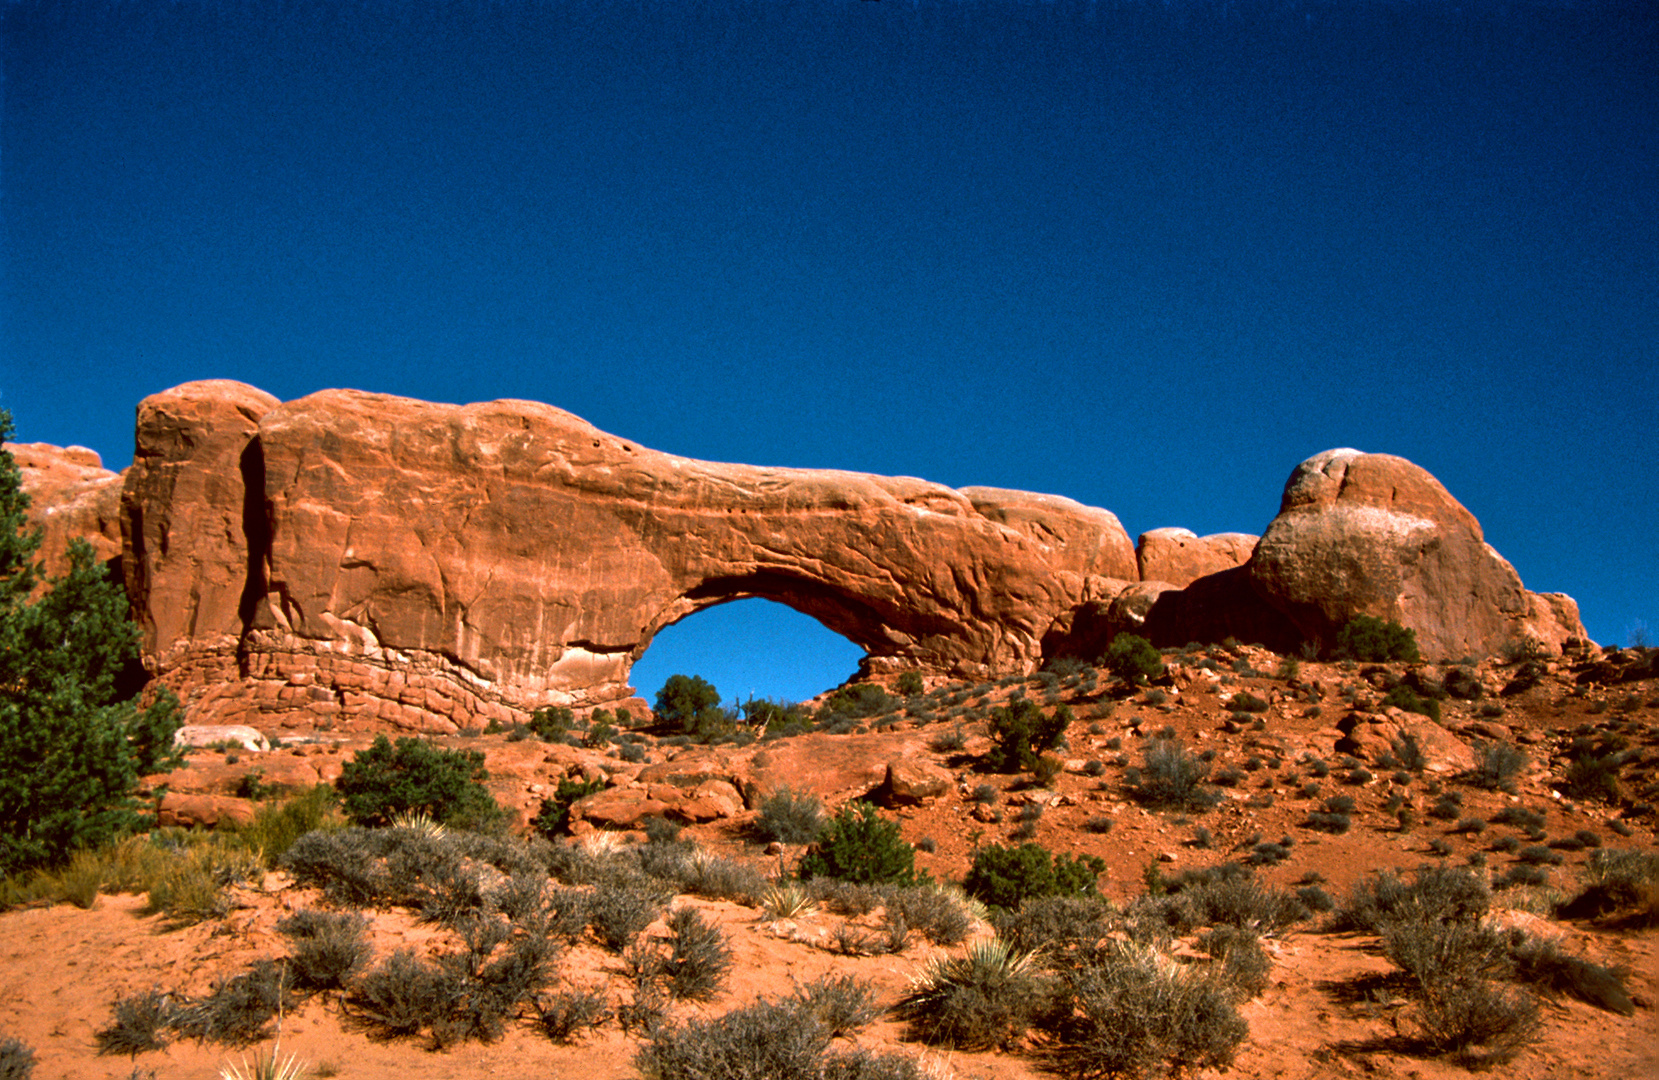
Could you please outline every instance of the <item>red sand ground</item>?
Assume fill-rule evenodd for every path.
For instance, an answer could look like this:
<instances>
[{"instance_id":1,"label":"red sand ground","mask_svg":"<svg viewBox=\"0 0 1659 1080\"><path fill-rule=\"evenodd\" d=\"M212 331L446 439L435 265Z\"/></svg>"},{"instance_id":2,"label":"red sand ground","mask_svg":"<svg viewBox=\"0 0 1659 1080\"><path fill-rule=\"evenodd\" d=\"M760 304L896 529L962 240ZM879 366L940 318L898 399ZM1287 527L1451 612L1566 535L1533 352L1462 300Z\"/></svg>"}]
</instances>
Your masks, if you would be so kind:
<instances>
[{"instance_id":1,"label":"red sand ground","mask_svg":"<svg viewBox=\"0 0 1659 1080\"><path fill-rule=\"evenodd\" d=\"M199 995L255 958L281 955L285 947L273 924L285 914L320 902L275 873L259 888L233 890L234 908L226 917L176 931L143 914L144 897L107 895L90 911L63 904L0 913L0 1033L23 1039L37 1054L36 1078L128 1078L135 1074L181 1080L214 1077L238 1052L184 1041L135 1061L96 1056L93 1032L109 1023L113 1000L154 987ZM1069 769L1054 785L1068 803L1050 808L1037 824L1037 840L1054 851L1095 852L1109 861L1101 891L1120 903L1140 892L1143 867L1160 853L1174 856L1169 872L1241 857L1236 844L1292 834L1297 841L1287 862L1258 872L1265 882L1283 887L1316 872L1338 896L1369 870L1442 861L1428 850L1433 839L1451 843L1446 865L1458 864L1508 830L1494 827L1479 839L1455 835L1427 815L1406 833L1381 808L1392 786L1387 769L1361 788L1322 781L1323 795L1349 793L1361 804L1352 829L1339 837L1297 827L1316 802L1268 779L1284 771L1253 771L1222 807L1179 824L1179 814L1146 812L1126 800L1119 766L1097 778ZM1312 921L1266 943L1274 962L1269 989L1242 1008L1251 1032L1226 1075L1241 1077L1399 1076L1428 1079L1465 1075L1456 1064L1406 1053L1397 1035L1409 1029L1410 1004L1381 992L1365 977L1392 970L1371 937L1322 933ZM1624 774L1631 797L1650 801L1659 759L1659 684L1578 689L1564 668L1538 688L1505 700L1504 723L1528 745L1535 764L1515 797L1463 787L1464 813L1486 818L1508 802L1546 809L1551 838L1593 829L1611 846L1654 851L1654 816L1635 818L1629 838L1612 832L1613 806L1561 799L1548 786L1561 777L1560 751L1574 729L1618 724L1638 754ZM527 1076L605 1080L632 1076L636 1040L608 1025L576 1047L558 1046L520 1026L496 1043L432 1052L420 1041L379 1041L343 1022L336 1002L316 997L282 1022L281 1047L309 1062L314 1075L369 1080ZM1524 1078L1659 1077L1659 933L1533 919L1533 928L1561 935L1570 950L1625 970L1637 1013L1621 1017L1570 999L1545 1004L1543 1037L1497 1074ZM1166 707L1073 697L1079 720L1069 732L1071 759L1113 761L1105 741L1116 736L1136 764L1140 742L1128 720L1138 714L1147 733L1172 724L1190 747L1218 749L1217 768L1263 752L1253 742L1260 733L1283 746L1286 770L1304 749L1335 761L1329 724L1346 710L1335 689L1359 678L1332 665L1304 664L1302 678L1325 684L1323 719L1303 717L1301 701L1276 704L1265 732L1227 735L1216 687L1196 678ZM872 984L882 1005L897 1000L930 951L919 938L901 955L847 959L821 947L842 917L824 913L776 926L751 907L684 897L724 927L738 962L724 993L708 1006L677 1006L675 1016L711 1015L828 973L852 973ZM907 838L937 843L917 864L937 877L961 880L975 840L1004 840L1015 824L976 822L971 799L955 792L924 806L896 811ZM942 1052L905 1041L904 1026L887 1018L856 1036L859 1044L919 1055L935 1076L1004 1080L1045 1075L1030 1054ZM834 774L839 753L853 759L874 739L920 748L946 726L884 734L810 737L815 771ZM373 913L377 957L404 946L430 952L446 942L446 933L395 911ZM586 944L562 955L565 976L624 996L620 959ZM773 867L738 819L686 830L707 847ZM1019 778L977 773L961 754L934 754L966 783L1012 788ZM1570 892L1588 852L1578 852L1551 873L1553 886ZM1453 732L1478 719L1469 703L1447 702L1444 725ZM1224 687L1267 695L1283 684L1246 676ZM1084 821L1100 814L1115 818L1106 836L1084 830ZM509 753L501 736L465 740L467 746ZM1208 850L1185 845L1199 825L1214 834ZM1643 703L1628 714L1606 707L1632 695ZM1278 659L1250 650L1255 667L1272 671ZM1410 787L1420 811L1428 805L1420 781ZM1513 856L1491 854L1494 871L1510 865ZM1265 792L1274 795L1272 806L1245 805ZM1486 664L1487 677L1501 683L1506 670ZM968 740L969 756L987 745L982 735ZM1522 892L1504 891L1498 903L1523 899Z\"/></svg>"}]
</instances>

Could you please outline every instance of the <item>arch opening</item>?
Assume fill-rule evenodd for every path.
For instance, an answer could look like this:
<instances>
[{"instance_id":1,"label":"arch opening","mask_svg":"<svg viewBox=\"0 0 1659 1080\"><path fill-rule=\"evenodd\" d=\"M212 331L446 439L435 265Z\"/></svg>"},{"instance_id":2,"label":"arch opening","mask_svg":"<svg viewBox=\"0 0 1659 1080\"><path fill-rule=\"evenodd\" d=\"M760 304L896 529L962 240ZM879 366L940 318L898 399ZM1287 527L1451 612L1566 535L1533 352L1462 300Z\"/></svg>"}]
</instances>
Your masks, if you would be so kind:
<instances>
[{"instance_id":1,"label":"arch opening","mask_svg":"<svg viewBox=\"0 0 1659 1080\"><path fill-rule=\"evenodd\" d=\"M706 605L657 632L645 653L634 664L628 678L640 696L650 703L668 677L675 674L698 675L716 687L725 703L732 706L751 697L793 701L804 700L844 682L856 672L866 651L812 617L779 602L749 596Z\"/></svg>"}]
</instances>

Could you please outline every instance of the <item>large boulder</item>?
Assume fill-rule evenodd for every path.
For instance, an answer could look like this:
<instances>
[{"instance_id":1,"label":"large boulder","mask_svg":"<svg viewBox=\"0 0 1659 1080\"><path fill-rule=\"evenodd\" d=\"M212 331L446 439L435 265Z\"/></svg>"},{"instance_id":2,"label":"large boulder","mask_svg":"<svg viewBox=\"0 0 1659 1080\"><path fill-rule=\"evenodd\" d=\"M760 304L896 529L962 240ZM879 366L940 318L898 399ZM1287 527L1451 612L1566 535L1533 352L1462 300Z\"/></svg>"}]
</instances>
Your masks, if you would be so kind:
<instances>
[{"instance_id":1,"label":"large boulder","mask_svg":"<svg viewBox=\"0 0 1659 1080\"><path fill-rule=\"evenodd\" d=\"M1513 568L1486 543L1478 521L1427 471L1399 457L1339 449L1318 454L1299 465L1286 483L1279 513L1264 533L1248 566L1251 585L1310 639L1328 646L1345 623L1360 613L1395 621L1414 630L1424 655L1443 658L1492 654L1507 645L1529 640L1557 652L1569 637L1585 637L1583 627L1565 605L1532 601Z\"/></svg>"},{"instance_id":2,"label":"large boulder","mask_svg":"<svg viewBox=\"0 0 1659 1080\"><path fill-rule=\"evenodd\" d=\"M120 501L123 476L104 468L98 453L79 445L63 448L43 443L21 444L6 443L3 448L11 454L21 470L21 489L30 499L30 519L42 529L43 539L38 554L47 576L59 576L68 569L67 550L70 540L87 539L99 561L118 564L122 551L121 514Z\"/></svg>"},{"instance_id":3,"label":"large boulder","mask_svg":"<svg viewBox=\"0 0 1659 1080\"><path fill-rule=\"evenodd\" d=\"M1184 588L1199 579L1241 566L1249 560L1259 538L1253 535L1240 533L1223 533L1200 537L1186 528L1158 528L1142 534L1137 540L1136 551L1140 579L1144 581L1162 581Z\"/></svg>"}]
</instances>

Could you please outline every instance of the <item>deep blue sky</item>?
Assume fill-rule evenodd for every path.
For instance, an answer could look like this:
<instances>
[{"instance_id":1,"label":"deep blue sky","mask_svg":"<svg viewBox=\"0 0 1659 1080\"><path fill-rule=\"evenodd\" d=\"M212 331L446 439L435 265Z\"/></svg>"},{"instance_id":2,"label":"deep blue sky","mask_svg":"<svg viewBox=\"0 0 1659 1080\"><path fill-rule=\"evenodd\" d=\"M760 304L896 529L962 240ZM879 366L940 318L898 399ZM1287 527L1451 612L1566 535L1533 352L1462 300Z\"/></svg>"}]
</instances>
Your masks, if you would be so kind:
<instances>
[{"instance_id":1,"label":"deep blue sky","mask_svg":"<svg viewBox=\"0 0 1659 1080\"><path fill-rule=\"evenodd\" d=\"M654 448L707 459L848 469L1061 493L1117 512L1132 536L1156 526L1261 532L1297 462L1333 445L1403 455L1430 469L1469 508L1530 588L1574 594L1595 639L1620 644L1659 614L1659 15L1651 3L1208 0L793 0L498 0L482 3L1 0L0 211L3 217L0 395L24 439L91 445L116 469L130 461L133 406L145 394L197 377L241 378L285 398L342 385L457 403L511 396L549 401ZM637 673L647 694L671 669L703 672L728 694L809 695L848 674L858 652L771 616L720 624L754 604L705 613L665 633Z\"/></svg>"}]
</instances>

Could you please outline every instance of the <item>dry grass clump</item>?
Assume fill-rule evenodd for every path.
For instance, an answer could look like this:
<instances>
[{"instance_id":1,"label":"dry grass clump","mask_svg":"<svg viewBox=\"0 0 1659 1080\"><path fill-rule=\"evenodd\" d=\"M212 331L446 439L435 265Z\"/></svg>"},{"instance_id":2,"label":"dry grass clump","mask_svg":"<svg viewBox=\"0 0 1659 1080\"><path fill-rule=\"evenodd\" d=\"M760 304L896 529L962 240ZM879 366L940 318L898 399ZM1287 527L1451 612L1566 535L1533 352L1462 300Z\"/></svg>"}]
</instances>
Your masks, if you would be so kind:
<instances>
[{"instance_id":1,"label":"dry grass clump","mask_svg":"<svg viewBox=\"0 0 1659 1080\"><path fill-rule=\"evenodd\" d=\"M15 1037L0 1037L0 1080L30 1080L35 1064L34 1050Z\"/></svg>"},{"instance_id":2,"label":"dry grass clump","mask_svg":"<svg viewBox=\"0 0 1659 1080\"><path fill-rule=\"evenodd\" d=\"M298 911L277 923L277 931L292 942L292 953L289 957L289 968L294 974L294 984L312 990L343 990L353 976L367 964L374 951L368 940L368 919L354 911Z\"/></svg>"},{"instance_id":3,"label":"dry grass clump","mask_svg":"<svg viewBox=\"0 0 1659 1080\"><path fill-rule=\"evenodd\" d=\"M1565 917L1580 918L1612 916L1625 925L1638 928L1659 925L1659 856L1650 853L1618 848L1599 848L1590 855L1586 865L1586 882L1582 890L1562 907L1561 912Z\"/></svg>"},{"instance_id":4,"label":"dry grass clump","mask_svg":"<svg viewBox=\"0 0 1659 1080\"><path fill-rule=\"evenodd\" d=\"M1249 1030L1236 1009L1233 989L1212 971L1183 964L1157 946L1128 941L1112 941L1077 966L1062 972L1060 987L1044 1016L1043 1027L1056 1041L1047 1053L1051 1064L1060 1074L1086 1080L1227 1066Z\"/></svg>"},{"instance_id":5,"label":"dry grass clump","mask_svg":"<svg viewBox=\"0 0 1659 1080\"><path fill-rule=\"evenodd\" d=\"M635 1056L635 1066L646 1080L905 1080L920 1080L921 1074L912 1060L901 1055L877 1055L863 1050L830 1054L831 1029L797 999L780 1001L764 1001L712 1018L691 1020L676 1027L658 1027Z\"/></svg>"},{"instance_id":6,"label":"dry grass clump","mask_svg":"<svg viewBox=\"0 0 1659 1080\"><path fill-rule=\"evenodd\" d=\"M417 958L411 949L396 951L357 982L347 1003L347 1015L389 1036L415 1036L431 1024L443 1020L452 1004L451 982L440 969Z\"/></svg>"},{"instance_id":7,"label":"dry grass clump","mask_svg":"<svg viewBox=\"0 0 1659 1080\"><path fill-rule=\"evenodd\" d=\"M119 999L114 1003L112 1023L94 1033L99 1055L132 1055L163 1050L169 1041L166 1033L172 1019L173 1007L171 1000L158 988Z\"/></svg>"},{"instance_id":8,"label":"dry grass clump","mask_svg":"<svg viewBox=\"0 0 1659 1080\"><path fill-rule=\"evenodd\" d=\"M293 979L285 963L262 959L254 963L247 971L218 982L209 996L196 1002L182 1001L175 1005L169 1017L170 1026L181 1036L201 1041L246 1046L267 1037L270 1023L280 1014L294 1006Z\"/></svg>"},{"instance_id":9,"label":"dry grass clump","mask_svg":"<svg viewBox=\"0 0 1659 1080\"><path fill-rule=\"evenodd\" d=\"M537 996L533 1001L537 1029L551 1040L561 1043L575 1043L583 1032L595 1030L614 1016L604 992L588 988L572 986L556 990L545 996Z\"/></svg>"}]
</instances>

